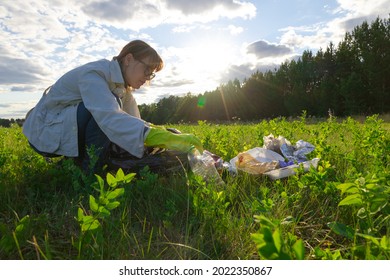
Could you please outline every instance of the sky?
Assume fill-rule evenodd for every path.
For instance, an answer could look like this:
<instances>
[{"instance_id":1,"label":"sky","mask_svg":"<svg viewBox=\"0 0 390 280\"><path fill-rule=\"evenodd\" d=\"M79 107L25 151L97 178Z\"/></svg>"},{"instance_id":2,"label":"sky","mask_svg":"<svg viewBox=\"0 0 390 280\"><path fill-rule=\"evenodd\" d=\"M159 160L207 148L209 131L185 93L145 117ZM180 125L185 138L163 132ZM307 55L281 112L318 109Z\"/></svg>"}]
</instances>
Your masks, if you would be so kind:
<instances>
[{"instance_id":1,"label":"sky","mask_svg":"<svg viewBox=\"0 0 390 280\"><path fill-rule=\"evenodd\" d=\"M343 39L345 34L364 21L370 23L378 17L387 18L390 11L390 0L202 0L66 0L2 0L0 4L0 118L24 118L26 112L38 102L44 90L69 70L85 63L101 59L111 59L131 40L142 39L154 47L164 60L165 66L149 85L133 92L138 104L150 104L170 95L200 94L217 89L220 85L236 78L242 81L256 71L274 70L283 62L299 57L304 50L312 50L314 55L320 48L325 49L331 42L337 45Z\"/></svg>"}]
</instances>

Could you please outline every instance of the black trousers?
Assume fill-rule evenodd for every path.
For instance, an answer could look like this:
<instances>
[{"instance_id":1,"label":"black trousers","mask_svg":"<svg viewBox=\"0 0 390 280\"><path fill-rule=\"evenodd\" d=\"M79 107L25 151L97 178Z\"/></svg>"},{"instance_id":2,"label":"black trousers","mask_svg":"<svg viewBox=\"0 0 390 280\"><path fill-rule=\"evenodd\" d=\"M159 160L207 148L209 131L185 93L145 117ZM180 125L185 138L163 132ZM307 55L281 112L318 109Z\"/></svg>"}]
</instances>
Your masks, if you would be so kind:
<instances>
[{"instance_id":1,"label":"black trousers","mask_svg":"<svg viewBox=\"0 0 390 280\"><path fill-rule=\"evenodd\" d=\"M78 105L77 112L78 140L79 155L76 159L84 170L88 170L92 169L96 171L102 168L105 163L109 146L111 142L110 141L100 128L91 114L85 107L83 101Z\"/></svg>"}]
</instances>

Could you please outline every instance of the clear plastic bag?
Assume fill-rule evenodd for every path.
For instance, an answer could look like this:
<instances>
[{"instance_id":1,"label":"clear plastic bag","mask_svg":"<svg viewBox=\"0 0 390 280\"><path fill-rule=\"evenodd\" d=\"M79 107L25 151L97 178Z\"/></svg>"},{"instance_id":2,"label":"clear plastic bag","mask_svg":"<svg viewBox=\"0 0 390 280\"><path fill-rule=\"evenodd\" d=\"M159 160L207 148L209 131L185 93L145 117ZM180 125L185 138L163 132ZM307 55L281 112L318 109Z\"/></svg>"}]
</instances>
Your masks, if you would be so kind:
<instances>
[{"instance_id":1,"label":"clear plastic bag","mask_svg":"<svg viewBox=\"0 0 390 280\"><path fill-rule=\"evenodd\" d=\"M222 167L223 162L220 158L205 150L202 154L196 149L188 154L188 161L190 166L193 173L200 176L207 182L212 182L218 185L226 185L222 179L216 167Z\"/></svg>"}]
</instances>

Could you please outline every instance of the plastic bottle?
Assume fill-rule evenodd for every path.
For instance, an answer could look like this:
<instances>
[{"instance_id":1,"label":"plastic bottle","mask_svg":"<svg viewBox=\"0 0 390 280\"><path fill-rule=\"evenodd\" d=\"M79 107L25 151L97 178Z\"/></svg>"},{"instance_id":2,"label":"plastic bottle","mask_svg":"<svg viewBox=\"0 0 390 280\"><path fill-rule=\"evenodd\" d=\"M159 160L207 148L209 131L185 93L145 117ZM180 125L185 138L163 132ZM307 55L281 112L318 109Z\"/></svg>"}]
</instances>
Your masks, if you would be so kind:
<instances>
[{"instance_id":1,"label":"plastic bottle","mask_svg":"<svg viewBox=\"0 0 390 280\"><path fill-rule=\"evenodd\" d=\"M188 158L191 169L193 173L200 176L207 182L212 182L218 185L225 185L224 181L223 181L214 165L215 161L214 160L209 154L204 152L201 155L200 152L196 149L193 150L193 151L188 154Z\"/></svg>"}]
</instances>

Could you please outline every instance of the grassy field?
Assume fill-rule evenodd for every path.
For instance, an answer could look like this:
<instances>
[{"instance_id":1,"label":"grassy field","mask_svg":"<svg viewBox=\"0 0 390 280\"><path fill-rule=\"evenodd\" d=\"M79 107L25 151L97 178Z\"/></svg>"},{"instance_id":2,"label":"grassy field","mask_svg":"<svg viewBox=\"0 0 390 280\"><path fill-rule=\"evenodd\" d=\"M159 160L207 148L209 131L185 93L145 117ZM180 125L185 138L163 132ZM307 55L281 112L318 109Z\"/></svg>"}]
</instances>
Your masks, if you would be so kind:
<instances>
[{"instance_id":1,"label":"grassy field","mask_svg":"<svg viewBox=\"0 0 390 280\"><path fill-rule=\"evenodd\" d=\"M206 149L228 161L239 153L263 145L263 137L270 134L283 136L294 144L298 140L308 141L316 147L308 158L321 157L318 168L305 173L298 169L297 175L274 181L262 176L223 174L224 186L207 183L195 174L182 172L164 178L145 170L136 175L119 173L103 176L86 176L70 161L58 161L48 162L30 149L20 127L0 128L0 259L211 259L215 260L246 259L390 259L390 124L377 116L372 116L358 122L351 118L339 120L333 118L314 122L304 116L296 120L276 119L249 124L210 124L202 121L195 125L174 125L179 130L199 136Z\"/></svg>"}]
</instances>

